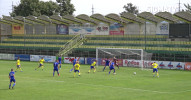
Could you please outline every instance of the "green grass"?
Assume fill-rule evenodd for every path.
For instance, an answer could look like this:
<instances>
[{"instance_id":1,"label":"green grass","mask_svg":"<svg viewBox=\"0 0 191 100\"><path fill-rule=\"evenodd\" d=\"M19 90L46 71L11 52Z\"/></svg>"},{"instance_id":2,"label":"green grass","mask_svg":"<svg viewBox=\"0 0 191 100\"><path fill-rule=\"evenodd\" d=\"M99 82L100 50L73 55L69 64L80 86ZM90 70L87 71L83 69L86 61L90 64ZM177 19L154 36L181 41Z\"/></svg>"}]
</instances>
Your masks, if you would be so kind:
<instances>
[{"instance_id":1,"label":"green grass","mask_svg":"<svg viewBox=\"0 0 191 100\"><path fill-rule=\"evenodd\" d=\"M141 70L136 68L132 68L122 67L118 70L116 70L117 75L108 75L108 67L105 72L101 71L104 66L99 66L96 73L91 72L88 75L87 71L89 70L89 65L81 65L81 76L79 77L73 78L73 73L68 72L72 68L72 64L64 64L60 72L61 76L58 76L52 77L52 63L45 63L45 67L44 71L39 70L37 71L34 70L38 64L37 62L21 62L23 70L23 72L16 72L15 76L16 78L16 84L15 88L10 90L8 89L9 81L8 74L11 68L16 68L16 61L8 61L0 60L0 100L190 100L191 96L191 71L167 70L163 70L159 69L160 77L152 77L152 70ZM136 75L133 75L133 71L137 73Z\"/></svg>"}]
</instances>

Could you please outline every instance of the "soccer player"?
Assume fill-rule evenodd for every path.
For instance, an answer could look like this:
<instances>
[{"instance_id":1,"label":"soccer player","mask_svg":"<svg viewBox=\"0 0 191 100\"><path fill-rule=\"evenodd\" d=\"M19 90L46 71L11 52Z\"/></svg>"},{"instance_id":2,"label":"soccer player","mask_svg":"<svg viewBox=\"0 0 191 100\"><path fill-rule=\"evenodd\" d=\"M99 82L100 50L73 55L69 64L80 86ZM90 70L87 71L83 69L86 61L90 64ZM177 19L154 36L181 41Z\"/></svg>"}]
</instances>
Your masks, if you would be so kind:
<instances>
[{"instance_id":1,"label":"soccer player","mask_svg":"<svg viewBox=\"0 0 191 100\"><path fill-rule=\"evenodd\" d=\"M62 57L60 55L58 59L59 63L59 67L61 70L62 61Z\"/></svg>"},{"instance_id":2,"label":"soccer player","mask_svg":"<svg viewBox=\"0 0 191 100\"><path fill-rule=\"evenodd\" d=\"M96 70L95 66L97 61L96 59L91 65L89 70L88 73L90 73L91 69L94 69L94 74Z\"/></svg>"},{"instance_id":3,"label":"soccer player","mask_svg":"<svg viewBox=\"0 0 191 100\"><path fill-rule=\"evenodd\" d=\"M17 70L20 70L22 72L21 66L20 63L20 58L18 56L16 64L17 68L15 72L17 72Z\"/></svg>"},{"instance_id":4,"label":"soccer player","mask_svg":"<svg viewBox=\"0 0 191 100\"><path fill-rule=\"evenodd\" d=\"M116 57L113 58L115 66L117 66L119 70L119 67L119 66L117 62L118 61Z\"/></svg>"},{"instance_id":5,"label":"soccer player","mask_svg":"<svg viewBox=\"0 0 191 100\"><path fill-rule=\"evenodd\" d=\"M113 74L117 74L115 72L115 64L113 59L113 62L110 63L110 68L109 75L112 69L113 70L114 70Z\"/></svg>"},{"instance_id":6,"label":"soccer player","mask_svg":"<svg viewBox=\"0 0 191 100\"><path fill-rule=\"evenodd\" d=\"M159 77L158 69L156 68L158 68L158 64L155 62L152 64L153 68L153 77L155 77L155 71L157 73L157 77Z\"/></svg>"},{"instance_id":7,"label":"soccer player","mask_svg":"<svg viewBox=\"0 0 191 100\"><path fill-rule=\"evenodd\" d=\"M59 61L60 60L56 60L53 65L54 66L53 73L53 77L55 72L56 70L59 77L60 75L58 69Z\"/></svg>"},{"instance_id":8,"label":"soccer player","mask_svg":"<svg viewBox=\"0 0 191 100\"><path fill-rule=\"evenodd\" d=\"M74 76L73 76L74 78L77 71L79 75L77 76L80 76L80 66L79 61L76 61L76 64L74 66Z\"/></svg>"},{"instance_id":9,"label":"soccer player","mask_svg":"<svg viewBox=\"0 0 191 100\"><path fill-rule=\"evenodd\" d=\"M105 68L104 66L103 71L105 70L106 66L109 66L110 61L107 57L107 59L105 59Z\"/></svg>"},{"instance_id":10,"label":"soccer player","mask_svg":"<svg viewBox=\"0 0 191 100\"><path fill-rule=\"evenodd\" d=\"M77 61L76 56L73 61L73 68L69 71L72 72L74 68L74 64L75 65Z\"/></svg>"},{"instance_id":11,"label":"soccer player","mask_svg":"<svg viewBox=\"0 0 191 100\"><path fill-rule=\"evenodd\" d=\"M44 65L43 64L45 61L43 57L39 60L39 66L34 70L36 70L41 67L43 71L44 68Z\"/></svg>"},{"instance_id":12,"label":"soccer player","mask_svg":"<svg viewBox=\"0 0 191 100\"><path fill-rule=\"evenodd\" d=\"M11 83L14 82L13 87L12 85L12 90L16 84L15 75L15 73L12 68L11 71L9 74L10 83L9 86L9 90L11 87Z\"/></svg>"}]
</instances>

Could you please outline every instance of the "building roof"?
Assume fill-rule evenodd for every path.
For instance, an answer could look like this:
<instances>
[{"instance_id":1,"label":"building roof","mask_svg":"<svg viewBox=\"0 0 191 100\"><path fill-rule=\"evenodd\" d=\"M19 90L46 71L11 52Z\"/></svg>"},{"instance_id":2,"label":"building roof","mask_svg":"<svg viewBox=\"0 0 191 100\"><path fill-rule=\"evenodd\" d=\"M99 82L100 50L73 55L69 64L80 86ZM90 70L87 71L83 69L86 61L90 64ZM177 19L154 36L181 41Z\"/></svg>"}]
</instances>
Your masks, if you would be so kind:
<instances>
[{"instance_id":1,"label":"building roof","mask_svg":"<svg viewBox=\"0 0 191 100\"><path fill-rule=\"evenodd\" d=\"M71 22L72 23L77 24L81 24L84 23L80 21L75 18L74 16L70 15L66 15L62 17L63 19Z\"/></svg>"},{"instance_id":2,"label":"building roof","mask_svg":"<svg viewBox=\"0 0 191 100\"><path fill-rule=\"evenodd\" d=\"M54 16L50 16L51 21L55 23L64 24L71 24L71 22L67 21L62 19L62 17L57 15L52 15Z\"/></svg>"},{"instance_id":3,"label":"building roof","mask_svg":"<svg viewBox=\"0 0 191 100\"><path fill-rule=\"evenodd\" d=\"M14 20L12 17L8 16L3 16L2 20L5 22L17 24L22 24L24 23Z\"/></svg>"},{"instance_id":4,"label":"building roof","mask_svg":"<svg viewBox=\"0 0 191 100\"><path fill-rule=\"evenodd\" d=\"M94 14L89 17L93 19L93 20L97 20L101 22L109 24L114 23L113 21L106 19L103 15L99 14Z\"/></svg>"},{"instance_id":5,"label":"building roof","mask_svg":"<svg viewBox=\"0 0 191 100\"><path fill-rule=\"evenodd\" d=\"M81 14L75 17L82 22L87 23L98 24L98 22L97 22L92 19L89 19L91 18L87 15L85 14Z\"/></svg>"},{"instance_id":6,"label":"building roof","mask_svg":"<svg viewBox=\"0 0 191 100\"><path fill-rule=\"evenodd\" d=\"M107 19L115 22L122 23L127 22L122 20L124 19L121 19L119 15L112 13L109 14L104 17L107 18Z\"/></svg>"},{"instance_id":7,"label":"building roof","mask_svg":"<svg viewBox=\"0 0 191 100\"><path fill-rule=\"evenodd\" d=\"M13 17L7 16L3 16L0 20L1 23L12 24L22 24L24 23L29 24L33 24L35 23L44 25L48 23L57 24L68 24L66 25L73 24L83 24L88 23L93 24L95 25L100 23L100 22L108 24L111 24L116 22L119 23L127 23L131 22L135 23L139 23L141 24L145 22L145 20L152 22L157 23L164 21L166 21L172 23L179 23L180 21L180 20L187 23L191 23L191 14L187 12L178 12L174 14L172 14L168 12L160 12L154 15L152 13L148 12L143 12L137 15L136 15L129 13L123 13L120 15L113 13L111 13L105 16L99 13L89 16L85 14L81 14L75 17L75 16L70 15L60 16L56 15L50 16L49 17L44 15L38 16L39 17L31 16L24 17L20 16Z\"/></svg>"},{"instance_id":8,"label":"building roof","mask_svg":"<svg viewBox=\"0 0 191 100\"><path fill-rule=\"evenodd\" d=\"M127 20L131 22L144 23L144 20L141 19L134 15L135 14L129 13L122 13L121 18L124 18L122 19Z\"/></svg>"},{"instance_id":9,"label":"building roof","mask_svg":"<svg viewBox=\"0 0 191 100\"><path fill-rule=\"evenodd\" d=\"M189 22L187 23L191 23L191 14L187 12L178 12L173 15L177 17L178 17L178 18L183 20L184 21Z\"/></svg>"},{"instance_id":10,"label":"building roof","mask_svg":"<svg viewBox=\"0 0 191 100\"><path fill-rule=\"evenodd\" d=\"M145 20L146 20L156 23L163 21L161 20L160 19L155 17L152 13L148 12L143 12L137 15L137 16Z\"/></svg>"},{"instance_id":11,"label":"building roof","mask_svg":"<svg viewBox=\"0 0 191 100\"><path fill-rule=\"evenodd\" d=\"M176 17L175 19L172 14L168 12L160 12L154 15L162 19L163 20L165 20L171 23L175 23L179 21Z\"/></svg>"}]
</instances>

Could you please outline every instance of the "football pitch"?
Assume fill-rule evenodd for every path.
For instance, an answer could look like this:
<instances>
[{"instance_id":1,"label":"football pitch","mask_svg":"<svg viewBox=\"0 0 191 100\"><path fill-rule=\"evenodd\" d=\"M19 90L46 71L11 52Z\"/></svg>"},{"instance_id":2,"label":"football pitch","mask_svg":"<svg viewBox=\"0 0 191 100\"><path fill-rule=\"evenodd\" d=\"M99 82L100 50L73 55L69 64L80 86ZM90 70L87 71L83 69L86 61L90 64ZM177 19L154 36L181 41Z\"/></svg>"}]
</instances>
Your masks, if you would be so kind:
<instances>
[{"instance_id":1,"label":"football pitch","mask_svg":"<svg viewBox=\"0 0 191 100\"><path fill-rule=\"evenodd\" d=\"M8 89L9 84L9 80L8 75L11 69L12 68L16 69L16 61L10 61L0 60L0 100L190 100L191 96L191 71L169 70L165 70L159 69L160 78L152 77L152 70L141 70L137 68L121 67L120 66L120 70L116 69L116 75L108 74L109 69L108 68L103 72L103 66L98 66L96 73L93 73L93 69L89 74L87 73L89 69L89 65L81 65L80 69L81 73L79 77L77 73L75 78L73 78L73 72L71 73L69 72L72 67L72 64L63 64L60 72L60 76L57 76L57 74L53 77L52 73L53 69L53 63L45 63L45 68L42 72L42 69L34 70L38 65L38 62L27 62L21 61L21 66L24 72L16 72L15 75L16 81L16 85L14 89ZM136 71L136 75L132 74Z\"/></svg>"}]
</instances>

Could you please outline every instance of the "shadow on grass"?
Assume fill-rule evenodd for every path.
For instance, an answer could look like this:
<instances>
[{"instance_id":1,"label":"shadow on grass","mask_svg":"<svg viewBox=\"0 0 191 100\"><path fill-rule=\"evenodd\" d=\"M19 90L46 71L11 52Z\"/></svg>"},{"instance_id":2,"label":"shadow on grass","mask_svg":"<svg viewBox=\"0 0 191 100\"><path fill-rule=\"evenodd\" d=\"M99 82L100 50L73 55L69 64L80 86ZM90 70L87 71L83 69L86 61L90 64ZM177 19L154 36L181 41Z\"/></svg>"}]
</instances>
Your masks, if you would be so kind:
<instances>
[{"instance_id":1,"label":"shadow on grass","mask_svg":"<svg viewBox=\"0 0 191 100\"><path fill-rule=\"evenodd\" d=\"M11 89L5 88L0 88L0 91L8 90L12 90Z\"/></svg>"},{"instance_id":2,"label":"shadow on grass","mask_svg":"<svg viewBox=\"0 0 191 100\"><path fill-rule=\"evenodd\" d=\"M82 76L77 76L73 77L74 76L70 77L67 78L74 78L72 79L79 78Z\"/></svg>"}]
</instances>

